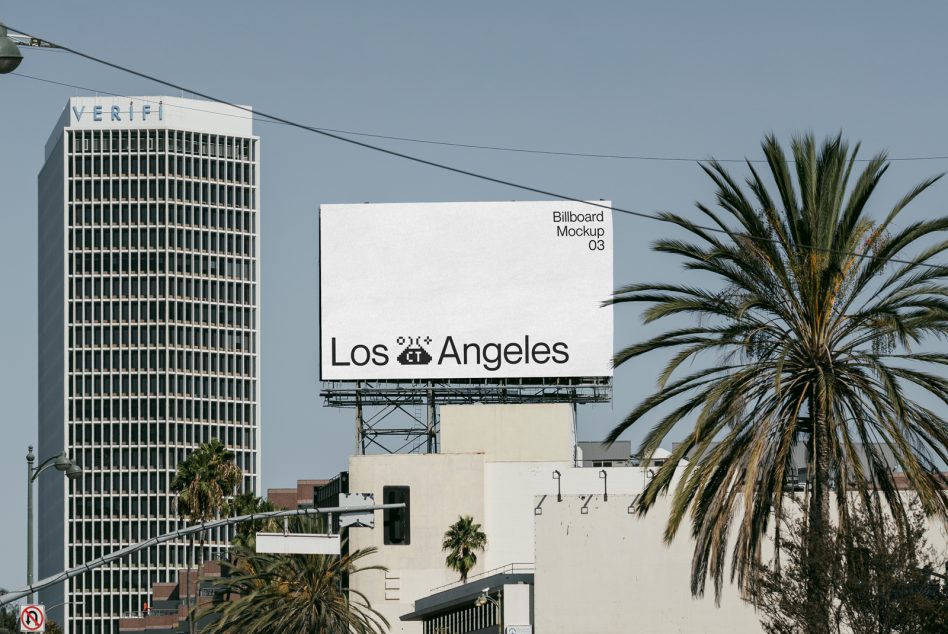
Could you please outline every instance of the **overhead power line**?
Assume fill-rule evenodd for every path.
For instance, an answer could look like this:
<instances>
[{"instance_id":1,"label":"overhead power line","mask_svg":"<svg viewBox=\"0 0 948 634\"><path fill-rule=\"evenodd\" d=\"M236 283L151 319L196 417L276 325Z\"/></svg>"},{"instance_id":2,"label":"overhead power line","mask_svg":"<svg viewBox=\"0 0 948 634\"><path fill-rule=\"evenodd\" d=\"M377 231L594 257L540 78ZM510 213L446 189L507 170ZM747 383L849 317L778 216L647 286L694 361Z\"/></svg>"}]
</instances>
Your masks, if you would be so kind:
<instances>
[{"instance_id":1,"label":"overhead power line","mask_svg":"<svg viewBox=\"0 0 948 634\"><path fill-rule=\"evenodd\" d=\"M290 120L283 117L237 104L121 65L36 36L8 24L8 28L27 36L39 39L53 46L88 60L138 77L177 90L263 118L349 144L449 172L553 198L595 207L631 216L681 227L678 222L655 214L626 209L586 200L452 166L350 138L340 134ZM827 248L811 245L796 245L797 247L819 252L851 256L860 259L877 259L876 255ZM717 227L688 222L689 226L704 231L733 237L733 232ZM778 244L779 240L756 237L749 237L756 241ZM889 262L904 264L917 264L913 261L889 258ZM932 268L942 268L942 265L920 263L916 265Z\"/></svg>"},{"instance_id":2,"label":"overhead power line","mask_svg":"<svg viewBox=\"0 0 948 634\"><path fill-rule=\"evenodd\" d=\"M643 155L636 155L548 150L529 148L476 144L410 137L316 126L311 126L316 129L333 133L403 142L479 150L567 157L656 162L699 163L713 158L720 163L767 163L765 159L728 158ZM13 76L94 93L118 97L126 97L130 96L21 73L13 72ZM948 155L889 157L888 161L911 162L927 162L948 160ZM223 113L185 106L173 106L177 108L223 116L254 119L256 117ZM256 118L258 122L288 125L282 122L265 119ZM857 162L868 162L873 159L856 159ZM59 50L54 48L37 50Z\"/></svg>"}]
</instances>

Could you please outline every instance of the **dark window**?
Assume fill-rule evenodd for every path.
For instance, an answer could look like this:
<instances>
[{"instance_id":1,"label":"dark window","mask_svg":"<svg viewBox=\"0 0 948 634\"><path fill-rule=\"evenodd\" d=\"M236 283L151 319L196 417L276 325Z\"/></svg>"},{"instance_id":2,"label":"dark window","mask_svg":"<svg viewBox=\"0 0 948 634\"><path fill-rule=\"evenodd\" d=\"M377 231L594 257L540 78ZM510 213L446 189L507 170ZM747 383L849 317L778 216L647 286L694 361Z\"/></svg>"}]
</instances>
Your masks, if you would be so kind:
<instances>
[{"instance_id":1,"label":"dark window","mask_svg":"<svg viewBox=\"0 0 948 634\"><path fill-rule=\"evenodd\" d=\"M384 544L410 545L410 487L404 486L385 486L383 490L383 504L405 503L405 508L387 509L383 511L384 535Z\"/></svg>"}]
</instances>

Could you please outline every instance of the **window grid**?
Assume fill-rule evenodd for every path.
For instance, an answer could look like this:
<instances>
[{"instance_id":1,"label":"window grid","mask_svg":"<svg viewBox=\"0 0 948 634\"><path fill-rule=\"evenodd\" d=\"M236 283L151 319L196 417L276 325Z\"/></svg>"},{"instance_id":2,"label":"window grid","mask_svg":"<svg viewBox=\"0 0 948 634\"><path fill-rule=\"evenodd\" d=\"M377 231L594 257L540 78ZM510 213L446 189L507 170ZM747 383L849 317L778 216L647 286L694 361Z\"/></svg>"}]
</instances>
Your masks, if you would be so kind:
<instances>
[{"instance_id":1,"label":"window grid","mask_svg":"<svg viewBox=\"0 0 948 634\"><path fill-rule=\"evenodd\" d=\"M69 483L66 566L80 565L112 550L183 526L176 513L175 496L167 493L177 465L195 446L216 437L235 453L237 463L244 473L243 490L256 490L258 400L257 143L256 139L173 130L67 130L66 174L67 444L85 470L81 481ZM153 583L172 581L176 569L187 565L187 545L184 540L166 543L68 581L66 600L73 633L111 632L120 614L141 610ZM229 537L225 528L210 532L204 558L220 555Z\"/></svg>"}]
</instances>

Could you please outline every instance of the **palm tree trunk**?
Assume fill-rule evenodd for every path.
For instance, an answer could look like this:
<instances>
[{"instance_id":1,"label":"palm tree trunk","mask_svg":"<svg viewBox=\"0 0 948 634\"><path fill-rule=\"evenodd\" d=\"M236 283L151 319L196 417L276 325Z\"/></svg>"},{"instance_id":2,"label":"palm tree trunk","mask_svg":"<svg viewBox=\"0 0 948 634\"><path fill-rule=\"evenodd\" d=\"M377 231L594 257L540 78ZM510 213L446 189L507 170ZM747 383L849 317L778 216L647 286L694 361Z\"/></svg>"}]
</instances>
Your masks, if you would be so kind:
<instances>
[{"instance_id":1,"label":"palm tree trunk","mask_svg":"<svg viewBox=\"0 0 948 634\"><path fill-rule=\"evenodd\" d=\"M193 536L189 538L189 546L188 551L189 555L188 560L185 581L186 579L186 587L185 591L186 595L186 599L188 630L189 634L193 634L193 624L190 617L192 605L191 588L191 565L195 559L194 546L194 541Z\"/></svg>"},{"instance_id":2,"label":"palm tree trunk","mask_svg":"<svg viewBox=\"0 0 948 634\"><path fill-rule=\"evenodd\" d=\"M829 484L830 470L830 454L825 405L815 392L810 399L811 434L810 439L810 460L812 467L812 474L807 523L806 550L806 564L809 580L807 595L808 608L807 612L808 624L807 631L811 634L830 634L830 590L828 573L832 563L825 559L831 556L830 541L830 488Z\"/></svg>"}]
</instances>

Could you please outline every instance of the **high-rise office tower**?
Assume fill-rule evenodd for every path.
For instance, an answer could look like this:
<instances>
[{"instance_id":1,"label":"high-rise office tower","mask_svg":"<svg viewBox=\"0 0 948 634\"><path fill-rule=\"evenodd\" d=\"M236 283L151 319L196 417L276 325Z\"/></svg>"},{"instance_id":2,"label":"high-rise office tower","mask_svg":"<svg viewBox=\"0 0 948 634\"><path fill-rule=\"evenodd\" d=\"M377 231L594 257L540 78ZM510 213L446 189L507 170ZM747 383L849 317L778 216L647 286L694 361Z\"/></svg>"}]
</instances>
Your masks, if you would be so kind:
<instances>
[{"instance_id":1,"label":"high-rise office tower","mask_svg":"<svg viewBox=\"0 0 948 634\"><path fill-rule=\"evenodd\" d=\"M39 184L39 460L65 449L84 468L83 476L76 482L44 473L38 491L39 562L37 579L81 565L115 549L172 531L182 524L170 486L177 465L199 444L216 437L233 450L244 474L240 489L259 493L259 142L246 111L209 102L167 97L71 98L47 143ZM187 542L181 540L146 549L127 559L84 574L41 593L41 599L70 634L115 633L120 614L141 611L153 582L170 582L187 561ZM219 552L227 541L226 533L209 533L206 556Z\"/></svg>"}]
</instances>

